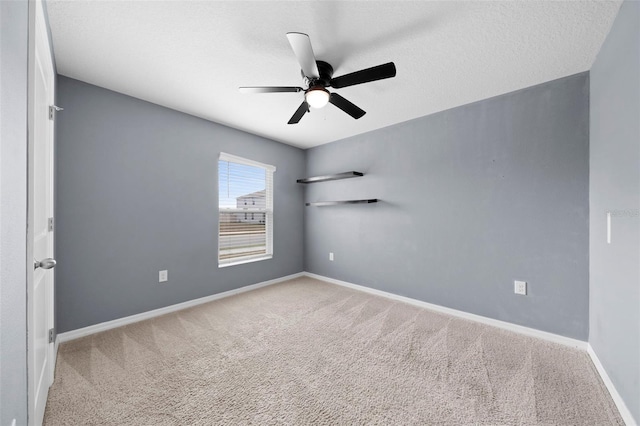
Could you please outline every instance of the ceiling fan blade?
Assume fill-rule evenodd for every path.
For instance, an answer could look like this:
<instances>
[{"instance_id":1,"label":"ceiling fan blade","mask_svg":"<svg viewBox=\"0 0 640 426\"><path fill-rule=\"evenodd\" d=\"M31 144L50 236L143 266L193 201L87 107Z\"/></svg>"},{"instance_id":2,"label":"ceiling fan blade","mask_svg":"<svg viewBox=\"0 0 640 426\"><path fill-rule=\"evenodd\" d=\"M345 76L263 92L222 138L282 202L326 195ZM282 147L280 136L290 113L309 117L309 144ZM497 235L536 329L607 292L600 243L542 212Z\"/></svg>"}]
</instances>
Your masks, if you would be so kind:
<instances>
[{"instance_id":1,"label":"ceiling fan blade","mask_svg":"<svg viewBox=\"0 0 640 426\"><path fill-rule=\"evenodd\" d=\"M293 32L287 33L287 37L297 59L305 76L309 78L319 78L320 76L315 57L308 34Z\"/></svg>"},{"instance_id":2,"label":"ceiling fan blade","mask_svg":"<svg viewBox=\"0 0 640 426\"><path fill-rule=\"evenodd\" d=\"M288 122L288 124L297 124L304 115L305 113L309 111L309 107L306 101L303 101L302 103L296 111Z\"/></svg>"},{"instance_id":3,"label":"ceiling fan blade","mask_svg":"<svg viewBox=\"0 0 640 426\"><path fill-rule=\"evenodd\" d=\"M239 87L239 91L242 93L269 93L290 92L299 92L305 90L299 87Z\"/></svg>"},{"instance_id":4,"label":"ceiling fan blade","mask_svg":"<svg viewBox=\"0 0 640 426\"><path fill-rule=\"evenodd\" d=\"M357 106L341 96L336 93L332 93L330 96L329 102L333 104L351 116L355 119L360 118L367 113Z\"/></svg>"},{"instance_id":5,"label":"ceiling fan blade","mask_svg":"<svg viewBox=\"0 0 640 426\"><path fill-rule=\"evenodd\" d=\"M368 82L394 77L396 76L396 68L394 62L391 62L381 65L365 69L341 76L332 79L330 85L335 88L341 88Z\"/></svg>"}]
</instances>

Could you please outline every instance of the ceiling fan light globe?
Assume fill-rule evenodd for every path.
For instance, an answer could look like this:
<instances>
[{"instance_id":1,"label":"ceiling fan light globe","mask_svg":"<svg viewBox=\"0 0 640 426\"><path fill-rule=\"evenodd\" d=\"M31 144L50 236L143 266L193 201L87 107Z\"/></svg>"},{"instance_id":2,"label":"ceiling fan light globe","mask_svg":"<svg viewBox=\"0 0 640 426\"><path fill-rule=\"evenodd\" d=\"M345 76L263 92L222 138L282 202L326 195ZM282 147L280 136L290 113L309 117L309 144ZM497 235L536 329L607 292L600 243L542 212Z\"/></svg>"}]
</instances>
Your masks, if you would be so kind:
<instances>
[{"instance_id":1,"label":"ceiling fan light globe","mask_svg":"<svg viewBox=\"0 0 640 426\"><path fill-rule=\"evenodd\" d=\"M325 106L329 101L330 93L326 89L322 88L312 88L305 93L305 99L309 106L315 108L321 108Z\"/></svg>"}]
</instances>

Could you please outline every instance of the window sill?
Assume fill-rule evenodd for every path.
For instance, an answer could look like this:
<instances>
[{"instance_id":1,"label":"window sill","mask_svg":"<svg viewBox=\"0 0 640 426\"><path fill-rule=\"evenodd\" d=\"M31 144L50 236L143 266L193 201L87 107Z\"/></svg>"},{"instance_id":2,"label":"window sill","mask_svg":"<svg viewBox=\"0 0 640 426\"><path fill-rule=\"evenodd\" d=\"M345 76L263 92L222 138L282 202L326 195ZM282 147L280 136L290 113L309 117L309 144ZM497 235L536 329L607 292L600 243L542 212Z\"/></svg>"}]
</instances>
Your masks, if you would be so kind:
<instances>
[{"instance_id":1,"label":"window sill","mask_svg":"<svg viewBox=\"0 0 640 426\"><path fill-rule=\"evenodd\" d=\"M272 259L273 255L267 255L263 256L246 259L242 259L228 263L223 263L218 265L219 268L224 268L226 267L239 265L249 263L265 260Z\"/></svg>"}]
</instances>

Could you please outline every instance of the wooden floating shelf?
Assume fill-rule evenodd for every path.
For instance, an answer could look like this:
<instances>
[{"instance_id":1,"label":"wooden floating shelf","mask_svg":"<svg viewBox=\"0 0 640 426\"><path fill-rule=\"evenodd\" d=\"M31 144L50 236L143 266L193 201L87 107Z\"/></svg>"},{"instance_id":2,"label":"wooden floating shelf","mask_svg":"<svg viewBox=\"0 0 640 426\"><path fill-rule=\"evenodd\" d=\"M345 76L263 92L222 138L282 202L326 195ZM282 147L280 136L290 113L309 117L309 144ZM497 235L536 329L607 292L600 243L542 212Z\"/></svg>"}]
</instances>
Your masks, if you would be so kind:
<instances>
[{"instance_id":1,"label":"wooden floating shelf","mask_svg":"<svg viewBox=\"0 0 640 426\"><path fill-rule=\"evenodd\" d=\"M376 199L365 199L363 200L355 200L333 201L326 201L306 203L306 206L330 206L334 205L353 204L361 204L376 203L380 200Z\"/></svg>"},{"instance_id":2,"label":"wooden floating shelf","mask_svg":"<svg viewBox=\"0 0 640 426\"><path fill-rule=\"evenodd\" d=\"M363 173L355 171L351 171L347 172L328 175L318 176L305 178L297 180L297 183L302 183L306 184L311 183L315 183L336 180L345 179L349 178L360 177L364 175Z\"/></svg>"}]
</instances>

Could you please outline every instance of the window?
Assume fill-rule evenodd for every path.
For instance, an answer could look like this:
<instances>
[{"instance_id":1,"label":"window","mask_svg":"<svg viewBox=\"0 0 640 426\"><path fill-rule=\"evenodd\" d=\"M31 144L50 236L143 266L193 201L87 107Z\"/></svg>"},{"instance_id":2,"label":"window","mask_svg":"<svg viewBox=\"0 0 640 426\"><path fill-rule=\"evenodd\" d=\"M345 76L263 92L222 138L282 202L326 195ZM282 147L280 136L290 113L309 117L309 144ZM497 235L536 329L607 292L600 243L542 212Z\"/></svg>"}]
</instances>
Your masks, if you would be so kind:
<instances>
[{"instance_id":1,"label":"window","mask_svg":"<svg viewBox=\"0 0 640 426\"><path fill-rule=\"evenodd\" d=\"M221 152L219 159L218 168L219 200L219 238L218 263L220 267L268 259L272 258L273 246L273 175L275 167Z\"/></svg>"}]
</instances>

